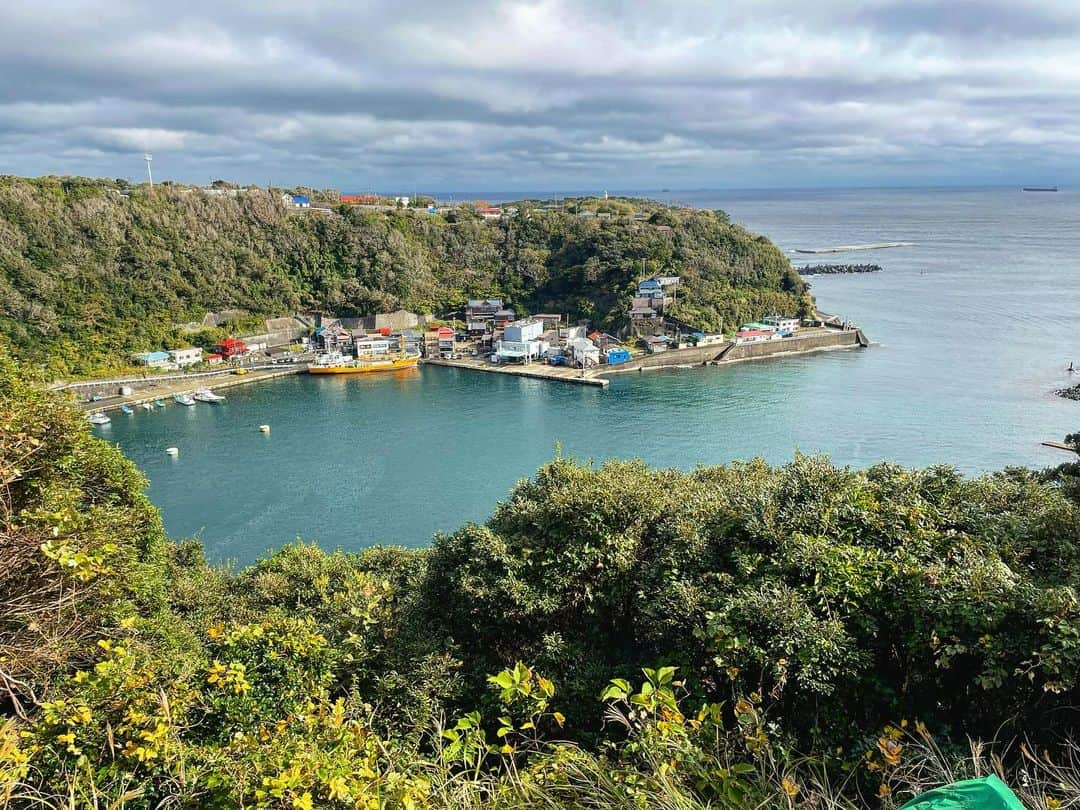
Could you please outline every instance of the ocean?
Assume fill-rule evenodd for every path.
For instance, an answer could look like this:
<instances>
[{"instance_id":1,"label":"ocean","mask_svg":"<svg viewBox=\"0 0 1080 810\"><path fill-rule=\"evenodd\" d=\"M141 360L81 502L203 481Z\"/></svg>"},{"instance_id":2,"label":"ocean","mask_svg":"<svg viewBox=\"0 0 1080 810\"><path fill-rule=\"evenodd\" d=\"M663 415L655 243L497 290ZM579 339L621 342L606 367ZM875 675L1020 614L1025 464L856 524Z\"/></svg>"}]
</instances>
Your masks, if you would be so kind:
<instances>
[{"instance_id":1,"label":"ocean","mask_svg":"<svg viewBox=\"0 0 1080 810\"><path fill-rule=\"evenodd\" d=\"M1013 465L1044 467L1068 457L1038 444L1080 429L1080 403L1053 396L1053 390L1080 381L1064 369L1080 359L1080 192L1035 194L1004 189L634 192L667 202L726 210L732 220L772 239L798 264L877 262L881 273L809 277L820 308L857 322L876 344L868 349L742 363L731 367L680 369L617 376L606 390L433 367L402 375L324 378L296 377L229 389L225 404L119 414L97 434L118 443L150 478L149 497L160 507L172 538L201 537L210 559L245 564L295 538L352 550L383 542L418 547L468 521L483 521L513 486L558 452L596 463L612 458L640 458L653 465L687 468L759 456L780 465L798 452L827 454L838 464L864 467L887 459L910 467L946 463L972 475ZM796 248L894 241L915 243L912 247L816 256L794 254ZM489 201L530 196L488 194ZM180 448L177 458L164 455L167 445ZM263 422L272 426L269 436L256 431Z\"/></svg>"}]
</instances>

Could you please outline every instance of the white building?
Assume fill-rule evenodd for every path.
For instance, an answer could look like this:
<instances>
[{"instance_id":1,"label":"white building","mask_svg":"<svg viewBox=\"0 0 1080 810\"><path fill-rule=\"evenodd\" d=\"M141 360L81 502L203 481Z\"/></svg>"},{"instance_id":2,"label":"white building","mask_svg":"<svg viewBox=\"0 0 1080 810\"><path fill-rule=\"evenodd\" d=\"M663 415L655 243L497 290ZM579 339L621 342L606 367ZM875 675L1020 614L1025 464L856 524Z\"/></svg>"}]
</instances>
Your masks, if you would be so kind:
<instances>
[{"instance_id":1,"label":"white building","mask_svg":"<svg viewBox=\"0 0 1080 810\"><path fill-rule=\"evenodd\" d=\"M202 362L203 357L202 348L182 348L170 350L168 353L171 359L172 363L179 367L187 367Z\"/></svg>"},{"instance_id":2,"label":"white building","mask_svg":"<svg viewBox=\"0 0 1080 810\"><path fill-rule=\"evenodd\" d=\"M800 318L793 318L777 315L770 315L762 319L762 323L775 328L780 331L793 332L800 327Z\"/></svg>"},{"instance_id":3,"label":"white building","mask_svg":"<svg viewBox=\"0 0 1080 810\"><path fill-rule=\"evenodd\" d=\"M538 359L546 353L549 347L548 343L539 340L521 341L512 341L502 340L497 342L495 354L497 362L519 362L526 363L532 360Z\"/></svg>"},{"instance_id":4,"label":"white building","mask_svg":"<svg viewBox=\"0 0 1080 810\"><path fill-rule=\"evenodd\" d=\"M356 357L360 357L387 354L391 352L391 341L384 338L369 338L358 338L354 340L354 351Z\"/></svg>"},{"instance_id":5,"label":"white building","mask_svg":"<svg viewBox=\"0 0 1080 810\"><path fill-rule=\"evenodd\" d=\"M520 320L507 324L504 328L504 340L508 342L527 342L539 339L543 331L543 323L538 320L533 320Z\"/></svg>"},{"instance_id":6,"label":"white building","mask_svg":"<svg viewBox=\"0 0 1080 810\"><path fill-rule=\"evenodd\" d=\"M599 348L590 340L586 338L576 338L568 341L567 347L572 354L575 367L585 368L599 364L600 356Z\"/></svg>"}]
</instances>

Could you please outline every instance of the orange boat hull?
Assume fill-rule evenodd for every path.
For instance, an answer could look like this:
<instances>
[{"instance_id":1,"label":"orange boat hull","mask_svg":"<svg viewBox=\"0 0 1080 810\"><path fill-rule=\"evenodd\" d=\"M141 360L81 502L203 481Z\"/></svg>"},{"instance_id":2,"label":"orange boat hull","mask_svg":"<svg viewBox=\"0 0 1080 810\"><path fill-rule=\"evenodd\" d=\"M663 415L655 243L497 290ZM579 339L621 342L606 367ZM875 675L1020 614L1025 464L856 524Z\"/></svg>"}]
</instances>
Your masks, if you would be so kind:
<instances>
[{"instance_id":1,"label":"orange boat hull","mask_svg":"<svg viewBox=\"0 0 1080 810\"><path fill-rule=\"evenodd\" d=\"M414 368L418 365L419 357L405 357L392 360L375 360L354 362L349 364L325 366L309 366L307 370L309 374L354 374L383 372Z\"/></svg>"}]
</instances>

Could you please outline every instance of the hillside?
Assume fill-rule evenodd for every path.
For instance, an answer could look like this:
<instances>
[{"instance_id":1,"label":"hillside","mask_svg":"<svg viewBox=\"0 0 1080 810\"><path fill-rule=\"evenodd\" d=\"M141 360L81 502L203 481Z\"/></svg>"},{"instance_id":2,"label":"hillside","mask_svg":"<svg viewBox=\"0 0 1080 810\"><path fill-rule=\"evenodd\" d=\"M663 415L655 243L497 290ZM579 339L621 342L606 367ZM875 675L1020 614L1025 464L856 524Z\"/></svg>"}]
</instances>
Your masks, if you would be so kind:
<instances>
[{"instance_id":1,"label":"hillside","mask_svg":"<svg viewBox=\"0 0 1080 810\"><path fill-rule=\"evenodd\" d=\"M862 472L838 468L822 458L800 457L780 468L755 461L682 473L623 461L592 468L559 458L516 487L487 523L437 537L429 549L376 548L347 555L296 543L236 574L206 565L198 542L168 542L136 469L115 447L92 437L83 417L61 396L44 392L0 352L0 636L0 806L156 808L518 808L895 807L913 794L956 778L997 770L1031 807L1065 808L1080 802L1075 695L1080 664L1080 525L1075 464L1041 474L1020 469L969 479L944 466L914 471L883 463Z\"/></svg>"},{"instance_id":2,"label":"hillside","mask_svg":"<svg viewBox=\"0 0 1080 810\"><path fill-rule=\"evenodd\" d=\"M236 307L255 315L278 315L313 306L349 316L403 308L433 314L460 308L468 298L499 295L529 311L554 311L591 319L604 328L616 328L627 311L632 288L643 272L673 271L683 277L677 316L706 330L757 318L771 311L807 311L806 286L782 253L766 239L729 223L722 212L671 209L648 201L581 200L554 212L526 200L516 217L487 222L464 208L433 216L417 210L385 211L338 207L331 213L287 211L277 194L253 188L240 196L214 196L178 186L134 187L108 180L2 177L0 183L0 331L20 358L47 366L53 375L83 374L126 363L129 353L176 344L175 323L201 319L205 311ZM577 216L579 210L599 211L611 217Z\"/></svg>"}]
</instances>

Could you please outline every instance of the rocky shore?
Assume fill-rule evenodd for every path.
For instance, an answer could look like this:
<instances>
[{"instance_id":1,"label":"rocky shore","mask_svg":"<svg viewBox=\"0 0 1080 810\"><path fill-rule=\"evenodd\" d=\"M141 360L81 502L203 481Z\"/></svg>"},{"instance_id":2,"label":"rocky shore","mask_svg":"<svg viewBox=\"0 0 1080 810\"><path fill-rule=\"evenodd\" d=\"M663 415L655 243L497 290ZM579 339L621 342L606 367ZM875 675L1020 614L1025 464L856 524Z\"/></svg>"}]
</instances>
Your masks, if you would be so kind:
<instances>
[{"instance_id":1,"label":"rocky shore","mask_svg":"<svg viewBox=\"0 0 1080 810\"><path fill-rule=\"evenodd\" d=\"M801 275L834 274L869 273L882 271L881 266L874 264L821 264L819 265L812 265L796 268Z\"/></svg>"},{"instance_id":2,"label":"rocky shore","mask_svg":"<svg viewBox=\"0 0 1080 810\"><path fill-rule=\"evenodd\" d=\"M1072 387L1062 389L1057 391L1057 395L1070 400L1080 401L1080 384Z\"/></svg>"}]
</instances>

